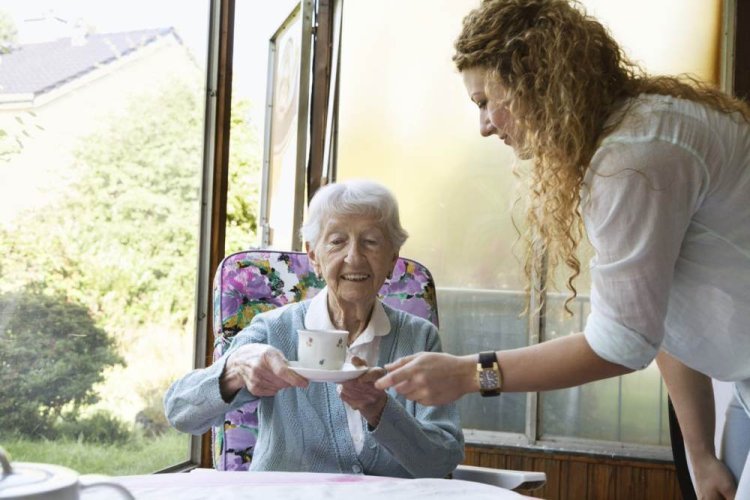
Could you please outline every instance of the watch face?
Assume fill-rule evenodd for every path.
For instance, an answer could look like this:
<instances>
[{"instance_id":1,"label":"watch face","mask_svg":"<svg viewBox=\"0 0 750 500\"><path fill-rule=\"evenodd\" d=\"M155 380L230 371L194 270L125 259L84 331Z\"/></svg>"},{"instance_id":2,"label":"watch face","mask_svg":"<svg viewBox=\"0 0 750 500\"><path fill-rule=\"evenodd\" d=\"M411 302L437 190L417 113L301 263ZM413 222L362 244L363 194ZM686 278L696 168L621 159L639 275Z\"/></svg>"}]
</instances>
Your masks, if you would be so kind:
<instances>
[{"instance_id":1,"label":"watch face","mask_svg":"<svg viewBox=\"0 0 750 500\"><path fill-rule=\"evenodd\" d=\"M486 369L481 371L479 376L480 386L483 389L494 389L499 387L499 378L496 370Z\"/></svg>"}]
</instances>

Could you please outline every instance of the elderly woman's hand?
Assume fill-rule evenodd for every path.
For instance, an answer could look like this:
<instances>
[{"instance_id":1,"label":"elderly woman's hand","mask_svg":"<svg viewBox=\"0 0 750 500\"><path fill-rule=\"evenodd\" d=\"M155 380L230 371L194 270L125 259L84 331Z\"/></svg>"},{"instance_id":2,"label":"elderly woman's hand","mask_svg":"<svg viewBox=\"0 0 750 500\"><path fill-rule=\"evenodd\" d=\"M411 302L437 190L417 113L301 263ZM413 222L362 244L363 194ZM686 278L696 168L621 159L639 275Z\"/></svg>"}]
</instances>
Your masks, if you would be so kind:
<instances>
[{"instance_id":1,"label":"elderly woman's hand","mask_svg":"<svg viewBox=\"0 0 750 500\"><path fill-rule=\"evenodd\" d=\"M247 344L239 348L231 354L227 360L224 372L220 378L220 388L222 397L226 401L230 401L242 387L246 387L250 393L256 396L272 396L282 389L290 387L307 387L308 381L290 369L287 361L283 354L276 348L263 344Z\"/></svg>"},{"instance_id":2,"label":"elderly woman's hand","mask_svg":"<svg viewBox=\"0 0 750 500\"><path fill-rule=\"evenodd\" d=\"M386 374L384 368L374 367L369 369L358 378L344 382L340 386L340 398L351 407L361 413L371 427L376 427L380 421L380 417L387 401L387 396L385 391L374 388L374 382ZM358 357L354 357L351 362L356 366L366 366L366 363Z\"/></svg>"}]
</instances>

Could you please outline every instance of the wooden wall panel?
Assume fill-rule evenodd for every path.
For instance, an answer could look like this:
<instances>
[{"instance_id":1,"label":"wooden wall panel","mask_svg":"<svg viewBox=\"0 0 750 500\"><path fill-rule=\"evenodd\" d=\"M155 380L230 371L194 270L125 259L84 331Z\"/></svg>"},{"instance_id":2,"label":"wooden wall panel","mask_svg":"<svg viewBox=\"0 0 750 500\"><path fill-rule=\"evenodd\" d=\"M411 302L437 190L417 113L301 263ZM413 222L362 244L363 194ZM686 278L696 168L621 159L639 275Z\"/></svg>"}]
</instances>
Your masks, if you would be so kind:
<instances>
[{"instance_id":1,"label":"wooden wall panel","mask_svg":"<svg viewBox=\"0 0 750 500\"><path fill-rule=\"evenodd\" d=\"M673 463L661 461L629 459L552 451L527 450L519 448L467 446L465 464L505 469L543 471L547 476L547 482L543 487L522 493L530 496L552 500L681 500Z\"/></svg>"},{"instance_id":2,"label":"wooden wall panel","mask_svg":"<svg viewBox=\"0 0 750 500\"><path fill-rule=\"evenodd\" d=\"M559 487L558 491L546 490L540 491L541 497L549 499L558 498L567 500L584 499L588 498L588 464L584 462L560 460L561 464L561 475L557 480Z\"/></svg>"}]
</instances>

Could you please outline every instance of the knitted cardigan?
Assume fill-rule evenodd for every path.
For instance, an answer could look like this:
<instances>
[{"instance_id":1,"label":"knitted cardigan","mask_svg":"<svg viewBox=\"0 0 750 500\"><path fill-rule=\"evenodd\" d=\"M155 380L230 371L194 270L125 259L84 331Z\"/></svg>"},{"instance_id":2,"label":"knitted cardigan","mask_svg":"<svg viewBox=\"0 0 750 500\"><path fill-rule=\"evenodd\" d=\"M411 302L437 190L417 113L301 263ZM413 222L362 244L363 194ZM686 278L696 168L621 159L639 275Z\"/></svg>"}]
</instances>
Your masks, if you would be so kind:
<instances>
[{"instance_id":1,"label":"knitted cardigan","mask_svg":"<svg viewBox=\"0 0 750 500\"><path fill-rule=\"evenodd\" d=\"M454 404L430 407L407 400L390 388L387 392L388 399L378 426L373 429L362 418L365 440L361 453L357 454L348 428L346 412L334 383L311 382L307 388L286 388L271 397L261 397L258 408L259 431L250 471L298 471L379 475L398 477L442 477L450 473L463 459L463 438L457 409ZM264 343L278 348L290 362L297 359L297 330L303 328L309 300L285 306L256 316L249 325L236 336L227 352L210 367L191 371L172 385L165 396L165 409L168 420L178 430L199 435L214 426L222 425L226 413L258 398L243 387L229 404L222 399L219 389L219 379L224 369L227 357L240 346L250 343ZM401 357L423 351L439 352L441 348L437 330L430 322L382 304L392 327L390 333L382 337L378 365L382 366Z\"/></svg>"}]
</instances>

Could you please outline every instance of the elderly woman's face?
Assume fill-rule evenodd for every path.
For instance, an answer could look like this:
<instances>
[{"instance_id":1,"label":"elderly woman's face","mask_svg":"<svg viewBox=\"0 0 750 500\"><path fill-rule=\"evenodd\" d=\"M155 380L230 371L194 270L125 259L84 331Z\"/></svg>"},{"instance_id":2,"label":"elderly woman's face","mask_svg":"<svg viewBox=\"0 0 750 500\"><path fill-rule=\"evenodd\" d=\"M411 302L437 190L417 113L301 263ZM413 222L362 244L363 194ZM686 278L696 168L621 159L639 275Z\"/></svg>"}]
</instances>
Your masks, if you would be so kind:
<instances>
[{"instance_id":1,"label":"elderly woman's face","mask_svg":"<svg viewBox=\"0 0 750 500\"><path fill-rule=\"evenodd\" d=\"M350 217L333 217L327 220L322 230L315 248L308 248L308 254L318 273L323 276L331 292L339 301L357 303L366 303L373 300L388 275L394 267L398 255L381 224L375 219L368 217Z\"/></svg>"},{"instance_id":2,"label":"elderly woman's face","mask_svg":"<svg viewBox=\"0 0 750 500\"><path fill-rule=\"evenodd\" d=\"M513 120L506 105L502 103L505 91L498 85L493 86L493 92L498 95L487 96L487 71L481 68L471 68L463 71L463 80L469 96L479 109L480 127L480 133L484 138L495 134L507 145L513 147L515 143L514 137L515 133Z\"/></svg>"}]
</instances>

